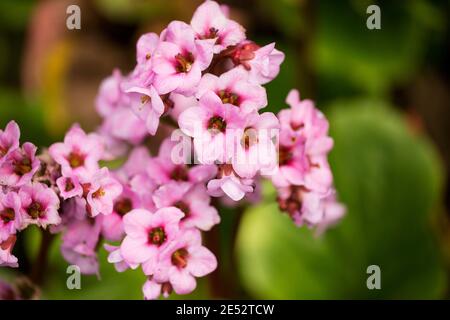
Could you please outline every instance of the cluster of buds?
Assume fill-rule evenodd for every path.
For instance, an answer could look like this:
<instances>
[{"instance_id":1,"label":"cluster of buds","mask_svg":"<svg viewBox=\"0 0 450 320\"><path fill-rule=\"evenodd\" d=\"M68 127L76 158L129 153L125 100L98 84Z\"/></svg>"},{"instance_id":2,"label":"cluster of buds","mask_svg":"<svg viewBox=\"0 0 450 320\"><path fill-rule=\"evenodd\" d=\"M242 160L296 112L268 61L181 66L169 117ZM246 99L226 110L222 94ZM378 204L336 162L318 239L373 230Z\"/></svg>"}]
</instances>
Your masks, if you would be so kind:
<instances>
[{"instance_id":1,"label":"cluster of buds","mask_svg":"<svg viewBox=\"0 0 450 320\"><path fill-rule=\"evenodd\" d=\"M288 213L298 225L316 226L321 230L344 215L343 206L336 202L332 174L326 157L334 142L328 135L328 122L309 100L300 101L298 92L293 90L286 99L291 108L277 114L261 111L269 104L264 86L278 75L284 54L276 49L274 43L262 47L247 39L244 28L229 18L228 8L207 0L196 10L190 23L173 21L160 34L150 33L142 35L137 42L136 67L126 76L118 70L102 82L96 101L97 110L103 120L96 133L86 134L79 126L73 126L65 136L64 142L54 144L39 157L35 157L36 148L27 142L19 149L17 124L11 122L0 136L0 183L3 187L0 204L0 261L2 265L17 266L17 260L11 253L17 231L32 223L62 234L62 254L69 263L78 265L84 274L98 274L97 253L102 244L109 253L108 260L119 272L140 267L147 278L142 290L146 299L154 299L171 293L186 294L195 290L197 277L202 277L216 270L217 260L213 253L202 245L202 234L220 222L220 216L210 197L217 197L225 204L256 200L261 178L270 178L277 189L280 208ZM100 168L99 161L126 159L118 169ZM148 144L157 153L150 154Z\"/></svg>"}]
</instances>

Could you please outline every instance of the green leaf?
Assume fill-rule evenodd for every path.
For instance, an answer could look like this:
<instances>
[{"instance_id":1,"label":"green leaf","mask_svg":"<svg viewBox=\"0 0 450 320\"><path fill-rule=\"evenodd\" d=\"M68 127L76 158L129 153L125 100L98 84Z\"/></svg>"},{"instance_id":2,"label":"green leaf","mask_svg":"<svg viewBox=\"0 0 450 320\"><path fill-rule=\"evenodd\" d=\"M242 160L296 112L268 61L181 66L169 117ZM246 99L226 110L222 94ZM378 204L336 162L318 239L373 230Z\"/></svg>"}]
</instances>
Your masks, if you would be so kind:
<instances>
[{"instance_id":1,"label":"green leaf","mask_svg":"<svg viewBox=\"0 0 450 320\"><path fill-rule=\"evenodd\" d=\"M279 212L276 203L272 202L251 209L245 214L238 234L237 251L241 278L246 289L256 298L281 299L418 298L437 298L442 297L446 282L437 244L430 228L430 219L441 192L441 168L434 151L426 140L410 132L399 115L375 103L368 103L361 101L347 101L331 108L330 120L335 146L330 158L336 185L341 200L348 208L347 214L339 224L320 237L316 237L313 231L306 228L297 228L286 215ZM366 283L369 276L366 271L369 265L378 265L381 269L381 290L368 290Z\"/></svg>"}]
</instances>

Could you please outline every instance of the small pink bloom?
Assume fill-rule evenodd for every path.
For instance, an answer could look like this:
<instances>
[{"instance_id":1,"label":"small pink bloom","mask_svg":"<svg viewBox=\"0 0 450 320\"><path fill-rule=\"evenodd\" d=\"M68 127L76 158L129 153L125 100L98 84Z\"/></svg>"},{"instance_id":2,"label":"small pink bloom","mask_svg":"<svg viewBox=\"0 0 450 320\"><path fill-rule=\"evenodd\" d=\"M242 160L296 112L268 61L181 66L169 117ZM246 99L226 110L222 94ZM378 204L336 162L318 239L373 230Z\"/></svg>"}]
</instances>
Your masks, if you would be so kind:
<instances>
[{"instance_id":1,"label":"small pink bloom","mask_svg":"<svg viewBox=\"0 0 450 320\"><path fill-rule=\"evenodd\" d=\"M71 175L73 176L65 176L67 177L62 176L56 180L56 183L60 192L60 196L65 200L75 197L81 197L83 194L83 189L78 179L75 175Z\"/></svg>"},{"instance_id":2,"label":"small pink bloom","mask_svg":"<svg viewBox=\"0 0 450 320\"><path fill-rule=\"evenodd\" d=\"M16 149L11 152L3 163L0 168L0 184L3 185L13 187L19 187L31 182L32 178L39 168L40 162L35 156L37 148L31 143L28 142L23 144L22 148Z\"/></svg>"},{"instance_id":3,"label":"small pink bloom","mask_svg":"<svg viewBox=\"0 0 450 320\"><path fill-rule=\"evenodd\" d=\"M213 253L201 245L201 233L196 229L188 229L181 232L174 241L170 243L167 247L162 250L160 257L160 262L158 266L158 270L154 277L157 282L170 282L174 290L178 294L187 294L193 291L196 286L196 282L195 277L202 277L214 271L217 266L217 261Z\"/></svg>"},{"instance_id":4,"label":"small pink bloom","mask_svg":"<svg viewBox=\"0 0 450 320\"><path fill-rule=\"evenodd\" d=\"M109 252L109 254L107 260L110 263L114 264L115 268L117 272L123 272L128 269L136 269L138 266L138 264L128 264L123 258L121 254L120 247L107 244L104 244L104 246L105 250Z\"/></svg>"},{"instance_id":5,"label":"small pink bloom","mask_svg":"<svg viewBox=\"0 0 450 320\"><path fill-rule=\"evenodd\" d=\"M15 244L16 240L16 235L10 235L6 240L2 241L0 241L0 267L14 267L14 268L18 267L18 259L12 254L12 250Z\"/></svg>"},{"instance_id":6,"label":"small pink bloom","mask_svg":"<svg viewBox=\"0 0 450 320\"><path fill-rule=\"evenodd\" d=\"M247 113L258 110L267 106L267 99L266 90L261 85L248 82L249 75L245 70L239 68L235 68L219 76L218 77L208 73L203 76L199 84L197 93L196 94L197 98L201 98L206 92L211 91L215 93L220 98L224 104L228 103L239 107L242 112Z\"/></svg>"},{"instance_id":7,"label":"small pink bloom","mask_svg":"<svg viewBox=\"0 0 450 320\"><path fill-rule=\"evenodd\" d=\"M198 100L194 97L196 96L189 96L187 97L183 95L175 93L171 93L170 96L170 100L171 100L173 104L172 108L169 109L169 114L174 120L178 122L179 115L188 108L193 107L198 105Z\"/></svg>"},{"instance_id":8,"label":"small pink bloom","mask_svg":"<svg viewBox=\"0 0 450 320\"><path fill-rule=\"evenodd\" d=\"M121 194L122 190L122 186L116 179L112 178L110 174L108 169L104 167L94 174L92 181L89 186L89 191L86 197L90 212L90 216L94 217L101 213L105 215L110 214L113 210L113 204L115 199Z\"/></svg>"},{"instance_id":9,"label":"small pink bloom","mask_svg":"<svg viewBox=\"0 0 450 320\"><path fill-rule=\"evenodd\" d=\"M137 42L136 47L136 59L138 64L147 64L151 62L152 60L151 59L156 48L159 42L159 37L157 34L153 33L147 33L140 36L140 37Z\"/></svg>"},{"instance_id":10,"label":"small pink bloom","mask_svg":"<svg viewBox=\"0 0 450 320\"><path fill-rule=\"evenodd\" d=\"M241 68L249 73L249 80L254 83L265 84L274 79L279 73L281 64L284 60L285 54L275 48L275 42L262 47L260 47L252 42L248 41L243 41L232 54L232 58L235 64L240 65Z\"/></svg>"},{"instance_id":11,"label":"small pink bloom","mask_svg":"<svg viewBox=\"0 0 450 320\"><path fill-rule=\"evenodd\" d=\"M61 219L58 213L59 205L59 201L58 197L54 191L45 185L40 183L35 183L31 185L24 185L19 191L19 195L21 202L21 213L23 221L23 228L30 224L35 224L45 229L49 225L56 225L60 223Z\"/></svg>"},{"instance_id":12,"label":"small pink bloom","mask_svg":"<svg viewBox=\"0 0 450 320\"><path fill-rule=\"evenodd\" d=\"M259 171L263 174L270 174L277 167L277 152L276 147L273 141L278 134L279 121L273 113L268 112L260 114L255 112L250 114L246 117L245 125L243 130L238 130L236 133L238 137L232 162L234 171L241 177L246 178L253 178Z\"/></svg>"},{"instance_id":13,"label":"small pink bloom","mask_svg":"<svg viewBox=\"0 0 450 320\"><path fill-rule=\"evenodd\" d=\"M11 235L16 233L16 230L20 229L22 221L20 212L21 206L20 199L17 193L10 191L6 194L0 193L0 241L4 241Z\"/></svg>"},{"instance_id":14,"label":"small pink bloom","mask_svg":"<svg viewBox=\"0 0 450 320\"><path fill-rule=\"evenodd\" d=\"M76 175L81 179L86 179L91 176L99 169L98 162L103 157L103 142L99 136L93 133L87 135L78 125L74 125L66 134L63 143L56 143L50 146L49 152L52 157L62 168L63 175Z\"/></svg>"},{"instance_id":15,"label":"small pink bloom","mask_svg":"<svg viewBox=\"0 0 450 320\"><path fill-rule=\"evenodd\" d=\"M95 101L96 107L97 112L103 117L108 117L119 108L123 106L126 102L124 101L125 97L121 89L121 84L123 80L123 77L119 69L115 69L112 74L112 75L103 80L100 86L98 94Z\"/></svg>"},{"instance_id":16,"label":"small pink bloom","mask_svg":"<svg viewBox=\"0 0 450 320\"><path fill-rule=\"evenodd\" d=\"M217 95L210 91L202 96L199 102L199 106L190 108L183 112L180 116L178 122L181 130L188 136L193 137L195 150L199 161L204 164L211 164L218 161L225 164L231 157L233 152L233 148L227 145L230 141L233 142L233 136L237 129L243 129L244 120L237 107L230 104L224 104Z\"/></svg>"},{"instance_id":17,"label":"small pink bloom","mask_svg":"<svg viewBox=\"0 0 450 320\"><path fill-rule=\"evenodd\" d=\"M142 289L143 291L145 301L146 300L153 300L158 299L161 294L164 298L168 298L170 294L172 291L172 287L169 282L163 283L159 283L152 279L147 279Z\"/></svg>"},{"instance_id":18,"label":"small pink bloom","mask_svg":"<svg viewBox=\"0 0 450 320\"><path fill-rule=\"evenodd\" d=\"M107 117L104 119L100 129L100 132L105 135L108 135L116 139L128 142L135 145L141 143L146 136L148 135L148 131L146 127L144 122L128 107L119 107Z\"/></svg>"},{"instance_id":19,"label":"small pink bloom","mask_svg":"<svg viewBox=\"0 0 450 320\"><path fill-rule=\"evenodd\" d=\"M188 24L178 21L174 21L162 32L161 37L162 41L158 45L154 53L152 70L155 74L153 84L160 94L165 94L173 91L179 93L187 95L191 95L194 91L201 78L201 72L208 67L212 59L213 53L212 44L207 42L196 40L194 31Z\"/></svg>"},{"instance_id":20,"label":"small pink bloom","mask_svg":"<svg viewBox=\"0 0 450 320\"><path fill-rule=\"evenodd\" d=\"M138 264L143 263L143 270L145 274L149 275L153 274L157 265L158 261L159 252L178 235L179 227L179 222L184 215L180 210L174 207L158 209L154 214L144 209L136 209L127 214L124 218L124 227L126 236L121 245L121 253L126 262L132 264Z\"/></svg>"},{"instance_id":21,"label":"small pink bloom","mask_svg":"<svg viewBox=\"0 0 450 320\"><path fill-rule=\"evenodd\" d=\"M229 46L235 45L244 40L245 38L245 31L243 27L234 21L229 19L217 2L213 1L206 1L198 7L193 16L191 22L192 27L196 33L196 38L202 40L209 41L214 44L214 53L218 53Z\"/></svg>"},{"instance_id":22,"label":"small pink bloom","mask_svg":"<svg viewBox=\"0 0 450 320\"><path fill-rule=\"evenodd\" d=\"M67 229L62 238L61 252L66 261L70 263L78 266L83 274L99 274L99 268L96 248L99 241L101 226L101 215L100 218L93 219L91 218L86 218L82 220L77 220L70 224Z\"/></svg>"},{"instance_id":23,"label":"small pink bloom","mask_svg":"<svg viewBox=\"0 0 450 320\"><path fill-rule=\"evenodd\" d=\"M220 217L218 214L217 209L210 205L210 198L207 194L205 186L202 184L197 184L196 186L192 187L174 182L171 182L160 187L154 194L153 198L157 208L172 206L179 208L184 214L180 224L184 228L188 228L195 227L203 231L207 231L220 222Z\"/></svg>"},{"instance_id":24,"label":"small pink bloom","mask_svg":"<svg viewBox=\"0 0 450 320\"><path fill-rule=\"evenodd\" d=\"M246 193L252 193L254 189L254 183L253 179L245 179L238 176L230 164L220 165L218 170L218 174L216 178L209 181L207 185L208 192L211 196L218 197L226 195L235 201L239 201L244 197Z\"/></svg>"},{"instance_id":25,"label":"small pink bloom","mask_svg":"<svg viewBox=\"0 0 450 320\"><path fill-rule=\"evenodd\" d=\"M126 92L130 98L130 102L131 108L136 116L143 121L147 130L151 135L155 135L156 132L159 125L159 120L165 111L165 107L163 102L161 98L158 93L153 86L149 88L134 86L126 90ZM138 126L134 129L138 128ZM131 130L134 128L130 128Z\"/></svg>"},{"instance_id":26,"label":"small pink bloom","mask_svg":"<svg viewBox=\"0 0 450 320\"><path fill-rule=\"evenodd\" d=\"M20 131L19 127L15 121L10 121L7 125L4 131L0 129L0 167L8 155L13 151L19 147Z\"/></svg>"}]
</instances>

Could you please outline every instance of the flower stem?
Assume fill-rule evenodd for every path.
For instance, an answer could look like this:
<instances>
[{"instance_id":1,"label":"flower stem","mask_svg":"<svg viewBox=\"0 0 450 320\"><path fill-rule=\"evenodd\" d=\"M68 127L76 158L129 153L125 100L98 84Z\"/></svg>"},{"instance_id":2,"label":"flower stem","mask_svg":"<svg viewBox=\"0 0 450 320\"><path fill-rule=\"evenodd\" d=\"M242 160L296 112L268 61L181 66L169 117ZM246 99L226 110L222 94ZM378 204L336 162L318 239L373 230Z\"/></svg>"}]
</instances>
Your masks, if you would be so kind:
<instances>
[{"instance_id":1,"label":"flower stem","mask_svg":"<svg viewBox=\"0 0 450 320\"><path fill-rule=\"evenodd\" d=\"M48 257L50 248L52 243L54 239L54 235L47 231L41 231L41 242L38 254L32 266L30 277L31 281L37 285L42 285L47 267L48 263Z\"/></svg>"}]
</instances>

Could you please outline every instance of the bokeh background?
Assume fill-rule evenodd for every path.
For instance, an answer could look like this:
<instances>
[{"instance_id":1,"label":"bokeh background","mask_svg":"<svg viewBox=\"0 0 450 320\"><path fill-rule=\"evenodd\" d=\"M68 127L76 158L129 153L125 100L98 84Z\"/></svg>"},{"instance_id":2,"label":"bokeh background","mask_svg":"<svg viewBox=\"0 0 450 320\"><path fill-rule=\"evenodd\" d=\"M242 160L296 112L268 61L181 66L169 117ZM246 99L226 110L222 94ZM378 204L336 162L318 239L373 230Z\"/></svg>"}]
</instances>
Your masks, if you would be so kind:
<instances>
[{"instance_id":1,"label":"bokeh background","mask_svg":"<svg viewBox=\"0 0 450 320\"><path fill-rule=\"evenodd\" d=\"M264 203L244 210L221 209L223 222L213 232L207 243L218 255L220 268L210 276L201 280L197 291L187 298L360 299L373 298L398 299L413 298L436 299L449 298L450 248L450 194L448 186L450 165L449 18L449 3L445 0L378 1L372 0L313 1L308 0L218 1L232 6L231 15L245 26L249 37L260 44L276 41L277 47L287 53L279 77L268 85L269 109L275 112L285 107L284 99L291 88L299 88L302 98L313 98L329 118L335 146L330 158L340 199L349 208L346 217L336 226L320 237L307 228L297 229L286 216L278 212L273 189L264 187ZM65 0L31 1L1 0L0 5L0 128L13 118L21 125L23 139L42 147L61 139L66 129L75 121L88 130L95 130L100 120L94 110L94 100L99 83L117 66L125 73L133 68L135 61L135 43L141 33L160 30L173 19L188 21L200 1L194 0ZM81 290L66 289L66 262L61 258L57 243L52 246L48 270L42 289L42 297L49 299L142 299L143 274L138 271L119 274L105 262L105 252L101 250L101 281L93 276L83 276ZM0 278L11 279L28 272L39 245L39 234L30 228L15 248L22 264L19 270L0 270ZM77 3L81 9L81 30L68 31L66 27L66 7ZM366 9L371 3L381 6L381 30L368 30ZM367 290L367 267L373 264L381 267L381 290Z\"/></svg>"}]
</instances>

